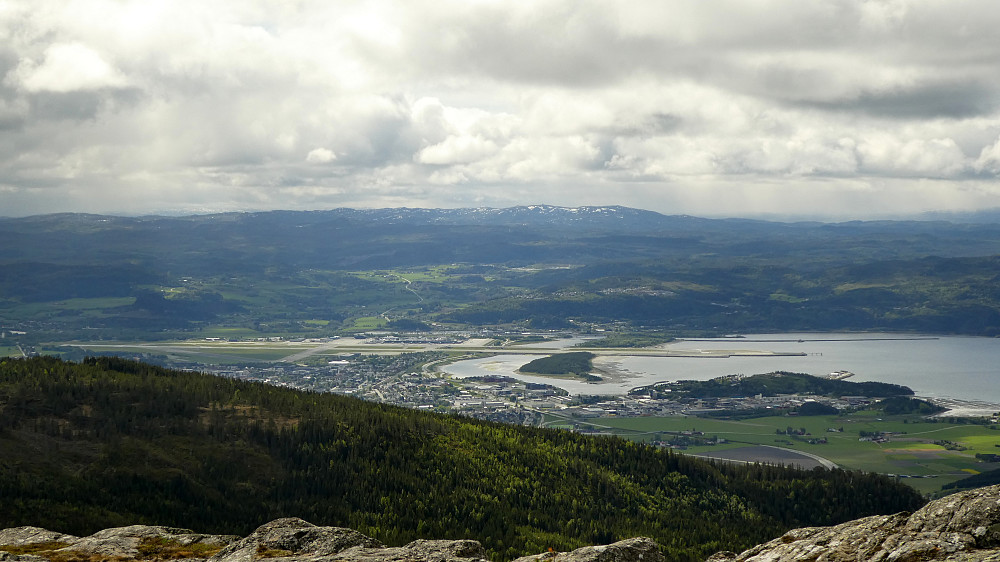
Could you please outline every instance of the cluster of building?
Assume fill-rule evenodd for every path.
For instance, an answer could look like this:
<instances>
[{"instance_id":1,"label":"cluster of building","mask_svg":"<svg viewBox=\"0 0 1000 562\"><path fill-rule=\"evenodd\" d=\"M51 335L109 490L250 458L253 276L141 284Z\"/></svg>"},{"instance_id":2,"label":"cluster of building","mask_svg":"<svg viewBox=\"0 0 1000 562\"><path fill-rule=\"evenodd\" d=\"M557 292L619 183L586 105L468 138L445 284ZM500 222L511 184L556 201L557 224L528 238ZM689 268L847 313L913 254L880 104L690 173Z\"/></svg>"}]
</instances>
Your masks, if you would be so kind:
<instances>
[{"instance_id":1,"label":"cluster of building","mask_svg":"<svg viewBox=\"0 0 1000 562\"><path fill-rule=\"evenodd\" d=\"M622 396L570 396L566 391L550 385L530 383L503 376L465 378L449 377L434 370L432 365L447 358L443 352L425 352L394 355L373 355L347 354L320 365L273 364L265 366L213 368L216 374L305 390L340 394L422 410L455 413L477 418L516 424L538 424L548 414L579 422L578 429L585 429L587 420L609 416L621 417L724 414L766 410L794 415L794 410L808 402L818 402L841 409L862 406L872 401L865 397L830 398L804 395L757 396L742 398L689 399L665 397L662 391L640 392Z\"/></svg>"},{"instance_id":2,"label":"cluster of building","mask_svg":"<svg viewBox=\"0 0 1000 562\"><path fill-rule=\"evenodd\" d=\"M645 393L631 393L629 397L637 403L636 409L644 410L640 415L704 415L721 414L725 412L756 412L772 410L777 414L785 414L794 416L797 409L808 403L820 403L840 410L863 407L871 404L878 399L864 396L852 396L830 397L811 395L789 394L780 394L773 396L756 395L745 397L723 398L690 398L677 400L662 397L663 392L649 392Z\"/></svg>"},{"instance_id":3,"label":"cluster of building","mask_svg":"<svg viewBox=\"0 0 1000 562\"><path fill-rule=\"evenodd\" d=\"M464 379L450 378L422 366L436 358L425 353L405 353L398 355L346 355L321 366L282 364L259 366L209 368L214 374L310 391L334 393L422 410L457 413L477 418L516 424L536 424L539 420L539 410L555 408L569 400L566 391L547 385L526 383L505 377Z\"/></svg>"}]
</instances>

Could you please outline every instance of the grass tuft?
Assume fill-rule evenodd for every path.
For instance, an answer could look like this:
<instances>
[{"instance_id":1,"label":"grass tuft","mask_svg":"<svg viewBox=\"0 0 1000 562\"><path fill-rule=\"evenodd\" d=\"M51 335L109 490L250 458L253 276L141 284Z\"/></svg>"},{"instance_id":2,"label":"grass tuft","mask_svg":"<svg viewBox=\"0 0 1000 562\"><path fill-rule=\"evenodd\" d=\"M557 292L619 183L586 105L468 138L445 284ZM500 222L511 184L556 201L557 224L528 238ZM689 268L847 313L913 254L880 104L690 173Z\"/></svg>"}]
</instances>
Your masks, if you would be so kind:
<instances>
[{"instance_id":1,"label":"grass tuft","mask_svg":"<svg viewBox=\"0 0 1000 562\"><path fill-rule=\"evenodd\" d=\"M184 545L175 540L161 537L144 538L137 548L140 560L172 560L188 558L208 558L221 550L223 546L199 543Z\"/></svg>"},{"instance_id":2,"label":"grass tuft","mask_svg":"<svg viewBox=\"0 0 1000 562\"><path fill-rule=\"evenodd\" d=\"M262 544L257 547L257 556L261 558L272 558L285 557L293 555L293 552L288 550L268 548L266 545Z\"/></svg>"}]
</instances>

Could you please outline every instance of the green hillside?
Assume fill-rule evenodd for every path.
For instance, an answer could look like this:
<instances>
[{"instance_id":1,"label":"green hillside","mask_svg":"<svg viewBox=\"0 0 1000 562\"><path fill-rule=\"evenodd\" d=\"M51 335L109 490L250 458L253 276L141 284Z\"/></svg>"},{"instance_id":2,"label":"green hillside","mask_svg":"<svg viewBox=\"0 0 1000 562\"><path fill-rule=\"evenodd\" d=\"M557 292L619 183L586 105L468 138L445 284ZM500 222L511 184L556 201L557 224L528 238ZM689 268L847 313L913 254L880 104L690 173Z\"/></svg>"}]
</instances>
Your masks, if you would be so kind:
<instances>
[{"instance_id":1,"label":"green hillside","mask_svg":"<svg viewBox=\"0 0 1000 562\"><path fill-rule=\"evenodd\" d=\"M657 394L665 390L671 393L671 397L684 398L707 398L742 397L758 395L775 396L782 394L806 394L826 396L837 396L852 395L876 397L903 397L913 395L913 390L905 386L895 384L872 381L856 382L844 380L837 380L801 373L776 372L742 377L720 377L706 381L686 380L652 385L633 389L630 394Z\"/></svg>"},{"instance_id":2,"label":"green hillside","mask_svg":"<svg viewBox=\"0 0 1000 562\"><path fill-rule=\"evenodd\" d=\"M544 357L533 360L519 368L519 372L547 375L588 375L593 369L592 359L596 356L589 352L569 352Z\"/></svg>"},{"instance_id":3,"label":"green hillside","mask_svg":"<svg viewBox=\"0 0 1000 562\"><path fill-rule=\"evenodd\" d=\"M298 516L317 524L348 526L393 545L419 538L471 538L481 540L495 560L553 549L562 550L639 535L656 538L671 560L699 560L720 549L739 551L796 526L830 524L869 514L915 509L923 500L909 488L878 476L838 471L798 471L760 467L715 466L616 438L593 438L559 431L503 425L424 413L332 395L299 392L267 385L170 370L115 358L90 359L78 364L48 358L0 360L0 527L35 525L78 535L107 527L140 523L182 526L206 532L245 534L264 522L283 516Z\"/></svg>"},{"instance_id":4,"label":"green hillside","mask_svg":"<svg viewBox=\"0 0 1000 562\"><path fill-rule=\"evenodd\" d=\"M664 337L704 334L865 330L994 336L1000 334L1000 225L967 225L942 222L780 223L671 217L630 209L516 209L400 209L246 213L181 217L123 217L65 214L0 220L0 331L26 347L90 339L165 340L195 337L323 337L375 330L474 329L493 325L512 331L598 328L611 337L604 345L635 345L636 336L621 338L610 335L621 330Z\"/></svg>"}]
</instances>

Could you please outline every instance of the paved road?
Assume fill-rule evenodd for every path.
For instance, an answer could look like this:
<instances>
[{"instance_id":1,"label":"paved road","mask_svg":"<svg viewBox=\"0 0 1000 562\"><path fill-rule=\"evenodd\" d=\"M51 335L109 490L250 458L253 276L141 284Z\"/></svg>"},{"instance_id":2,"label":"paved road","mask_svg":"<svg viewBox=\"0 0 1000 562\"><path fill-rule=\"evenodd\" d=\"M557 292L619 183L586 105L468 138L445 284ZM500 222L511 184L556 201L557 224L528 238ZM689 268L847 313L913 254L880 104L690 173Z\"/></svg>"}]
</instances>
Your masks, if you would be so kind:
<instances>
[{"instance_id":1,"label":"paved road","mask_svg":"<svg viewBox=\"0 0 1000 562\"><path fill-rule=\"evenodd\" d=\"M806 469L810 469L819 466L831 469L837 468L836 463L817 455L779 447L764 445L723 450L716 452L695 454L696 457L724 460L743 463L760 463L790 466L794 465Z\"/></svg>"}]
</instances>

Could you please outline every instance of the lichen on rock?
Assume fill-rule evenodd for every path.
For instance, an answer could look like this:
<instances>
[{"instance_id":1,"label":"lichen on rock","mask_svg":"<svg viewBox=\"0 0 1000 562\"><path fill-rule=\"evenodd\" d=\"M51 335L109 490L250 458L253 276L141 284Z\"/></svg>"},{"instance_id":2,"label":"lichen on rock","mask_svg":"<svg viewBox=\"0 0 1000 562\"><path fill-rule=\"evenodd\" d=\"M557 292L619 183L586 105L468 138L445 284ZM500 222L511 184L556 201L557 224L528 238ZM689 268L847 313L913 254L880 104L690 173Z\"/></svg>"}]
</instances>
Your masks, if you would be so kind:
<instances>
[{"instance_id":1,"label":"lichen on rock","mask_svg":"<svg viewBox=\"0 0 1000 562\"><path fill-rule=\"evenodd\" d=\"M929 503L914 513L869 517L831 527L806 528L793 530L776 539L740 553L720 552L709 558L708 562L849 562L984 561L1000 561L1000 486L993 486L957 493Z\"/></svg>"}]
</instances>

